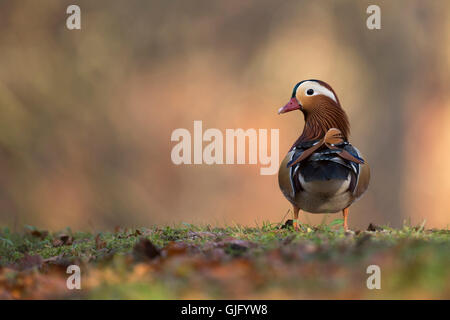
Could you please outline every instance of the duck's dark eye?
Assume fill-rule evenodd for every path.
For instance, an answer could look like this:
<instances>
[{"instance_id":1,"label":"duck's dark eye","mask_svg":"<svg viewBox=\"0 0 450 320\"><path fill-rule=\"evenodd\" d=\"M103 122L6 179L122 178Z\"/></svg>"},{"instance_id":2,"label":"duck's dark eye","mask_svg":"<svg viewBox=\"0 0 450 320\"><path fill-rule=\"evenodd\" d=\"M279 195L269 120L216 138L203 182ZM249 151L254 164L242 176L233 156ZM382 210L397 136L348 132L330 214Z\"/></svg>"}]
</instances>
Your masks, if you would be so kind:
<instances>
[{"instance_id":1,"label":"duck's dark eye","mask_svg":"<svg viewBox=\"0 0 450 320\"><path fill-rule=\"evenodd\" d=\"M314 90L312 89L308 89L307 91L307 95L313 95L314 94Z\"/></svg>"}]
</instances>

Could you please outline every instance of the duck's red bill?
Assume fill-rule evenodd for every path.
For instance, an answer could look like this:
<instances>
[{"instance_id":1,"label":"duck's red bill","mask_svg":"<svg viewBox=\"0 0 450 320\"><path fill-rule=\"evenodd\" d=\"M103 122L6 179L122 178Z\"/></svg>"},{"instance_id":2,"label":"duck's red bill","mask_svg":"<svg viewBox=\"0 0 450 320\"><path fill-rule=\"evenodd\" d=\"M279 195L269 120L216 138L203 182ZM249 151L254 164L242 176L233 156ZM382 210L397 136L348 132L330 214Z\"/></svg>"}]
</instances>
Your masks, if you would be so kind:
<instances>
[{"instance_id":1,"label":"duck's red bill","mask_svg":"<svg viewBox=\"0 0 450 320\"><path fill-rule=\"evenodd\" d=\"M300 109L300 106L296 98L294 97L292 98L291 98L289 102L283 107L278 110L278 114L281 114L295 110L296 110Z\"/></svg>"}]
</instances>

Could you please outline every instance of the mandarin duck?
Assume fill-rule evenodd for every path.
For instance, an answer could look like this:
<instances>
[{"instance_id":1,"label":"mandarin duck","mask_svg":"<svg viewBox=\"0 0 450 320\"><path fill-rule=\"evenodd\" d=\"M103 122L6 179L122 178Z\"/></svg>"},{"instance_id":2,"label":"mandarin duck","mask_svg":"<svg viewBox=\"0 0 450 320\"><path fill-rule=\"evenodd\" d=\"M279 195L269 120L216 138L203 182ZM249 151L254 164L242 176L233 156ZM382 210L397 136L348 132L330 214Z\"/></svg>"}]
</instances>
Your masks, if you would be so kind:
<instances>
[{"instance_id":1,"label":"mandarin duck","mask_svg":"<svg viewBox=\"0 0 450 320\"><path fill-rule=\"evenodd\" d=\"M303 131L299 137L290 149L280 166L278 174L279 185L283 194L293 206L295 230L299 230L298 223L298 217L300 210L312 213L334 213L342 211L344 220L344 230L348 230L348 221L349 206L361 197L368 188L370 177L370 170L368 165L363 159L360 151L348 142L349 132L349 121L333 89L325 82L318 80L305 80L295 84L290 101L283 107L278 110L278 114L299 110L303 113L305 123Z\"/></svg>"}]
</instances>

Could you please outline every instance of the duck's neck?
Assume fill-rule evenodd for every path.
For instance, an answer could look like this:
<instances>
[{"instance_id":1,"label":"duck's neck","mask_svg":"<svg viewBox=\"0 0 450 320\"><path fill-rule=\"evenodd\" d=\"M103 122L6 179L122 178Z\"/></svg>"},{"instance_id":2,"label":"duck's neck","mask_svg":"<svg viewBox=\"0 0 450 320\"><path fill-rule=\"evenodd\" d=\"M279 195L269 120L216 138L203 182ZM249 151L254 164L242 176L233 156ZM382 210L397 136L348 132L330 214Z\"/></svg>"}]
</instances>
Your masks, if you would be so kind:
<instances>
[{"instance_id":1,"label":"duck's neck","mask_svg":"<svg viewBox=\"0 0 450 320\"><path fill-rule=\"evenodd\" d=\"M340 130L344 136L344 138L347 142L350 131L350 128L348 118L345 112L342 108L335 106L331 107L318 109L306 114L304 114L305 118L305 125L302 133L294 145L302 142L321 139L329 129L336 128Z\"/></svg>"}]
</instances>

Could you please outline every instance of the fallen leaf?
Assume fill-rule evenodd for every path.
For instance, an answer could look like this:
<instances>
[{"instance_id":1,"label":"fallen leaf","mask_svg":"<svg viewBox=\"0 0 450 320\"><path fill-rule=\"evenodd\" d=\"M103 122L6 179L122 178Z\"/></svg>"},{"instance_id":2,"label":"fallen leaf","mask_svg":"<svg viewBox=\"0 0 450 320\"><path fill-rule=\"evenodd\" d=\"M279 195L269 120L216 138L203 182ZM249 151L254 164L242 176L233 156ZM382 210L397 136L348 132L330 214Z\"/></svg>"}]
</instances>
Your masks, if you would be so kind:
<instances>
[{"instance_id":1,"label":"fallen leaf","mask_svg":"<svg viewBox=\"0 0 450 320\"><path fill-rule=\"evenodd\" d=\"M53 247L59 247L63 245L65 243L60 239L54 239L52 242Z\"/></svg>"},{"instance_id":2,"label":"fallen leaf","mask_svg":"<svg viewBox=\"0 0 450 320\"><path fill-rule=\"evenodd\" d=\"M62 258L63 254L59 254L61 255L54 256L46 259L43 259L43 261L44 263L55 262L60 259Z\"/></svg>"},{"instance_id":3,"label":"fallen leaf","mask_svg":"<svg viewBox=\"0 0 450 320\"><path fill-rule=\"evenodd\" d=\"M187 250L187 245L183 243L179 242L171 242L165 246L163 250L164 254L166 257L178 255L185 254Z\"/></svg>"},{"instance_id":4,"label":"fallen leaf","mask_svg":"<svg viewBox=\"0 0 450 320\"><path fill-rule=\"evenodd\" d=\"M43 258L39 255L30 255L26 253L25 253L24 257L17 262L17 263L13 265L13 269L14 268L21 271L31 269L37 267L39 268L43 263Z\"/></svg>"},{"instance_id":5,"label":"fallen leaf","mask_svg":"<svg viewBox=\"0 0 450 320\"><path fill-rule=\"evenodd\" d=\"M72 245L73 243L73 237L70 236L66 234L60 234L58 237L58 239L62 241L62 245Z\"/></svg>"},{"instance_id":6,"label":"fallen leaf","mask_svg":"<svg viewBox=\"0 0 450 320\"><path fill-rule=\"evenodd\" d=\"M134 246L133 250L133 254L136 260L140 261L141 260L150 260L154 259L159 256L160 256L161 252L160 251L151 241L146 238L141 238L139 242Z\"/></svg>"},{"instance_id":7,"label":"fallen leaf","mask_svg":"<svg viewBox=\"0 0 450 320\"><path fill-rule=\"evenodd\" d=\"M279 228L283 229L287 229L293 227L293 220L291 219L289 219Z\"/></svg>"},{"instance_id":8,"label":"fallen leaf","mask_svg":"<svg viewBox=\"0 0 450 320\"><path fill-rule=\"evenodd\" d=\"M32 230L30 233L32 236L40 239L43 240L48 236L49 232L47 231L43 231L35 229L36 230Z\"/></svg>"},{"instance_id":9,"label":"fallen leaf","mask_svg":"<svg viewBox=\"0 0 450 320\"><path fill-rule=\"evenodd\" d=\"M192 239L201 238L199 239L212 238L216 238L217 236L217 235L211 232L203 231L197 232L193 231L189 231L191 232L188 232L188 237Z\"/></svg>"},{"instance_id":10,"label":"fallen leaf","mask_svg":"<svg viewBox=\"0 0 450 320\"><path fill-rule=\"evenodd\" d=\"M385 230L381 227L376 225L377 224L371 223L370 223L367 229L367 231L372 231L372 232L376 231L380 231Z\"/></svg>"},{"instance_id":11,"label":"fallen leaf","mask_svg":"<svg viewBox=\"0 0 450 320\"><path fill-rule=\"evenodd\" d=\"M102 249L106 247L106 243L105 241L101 239L100 232L95 238L95 243L97 251L98 249Z\"/></svg>"}]
</instances>

